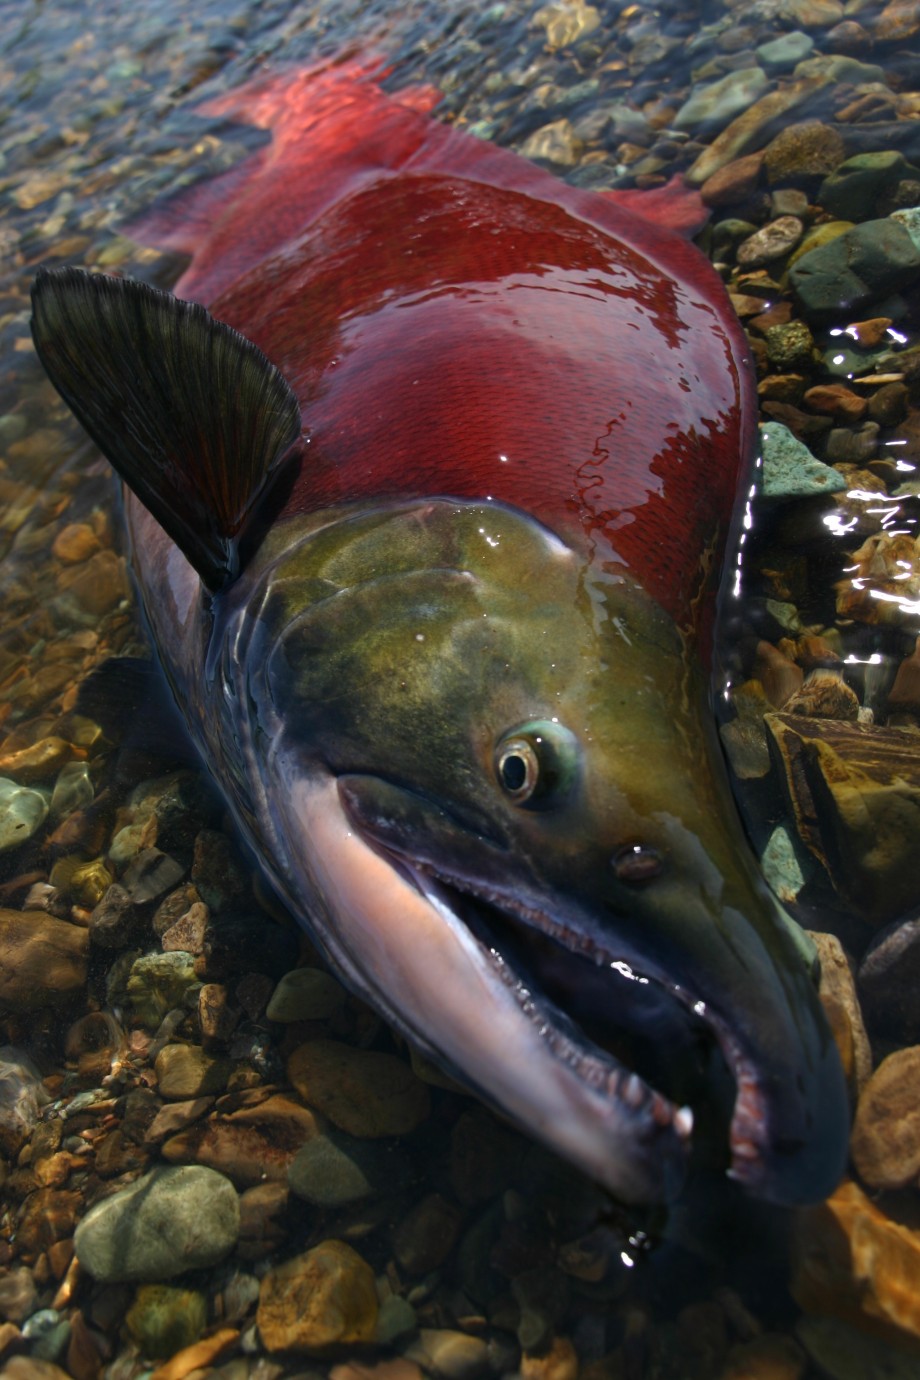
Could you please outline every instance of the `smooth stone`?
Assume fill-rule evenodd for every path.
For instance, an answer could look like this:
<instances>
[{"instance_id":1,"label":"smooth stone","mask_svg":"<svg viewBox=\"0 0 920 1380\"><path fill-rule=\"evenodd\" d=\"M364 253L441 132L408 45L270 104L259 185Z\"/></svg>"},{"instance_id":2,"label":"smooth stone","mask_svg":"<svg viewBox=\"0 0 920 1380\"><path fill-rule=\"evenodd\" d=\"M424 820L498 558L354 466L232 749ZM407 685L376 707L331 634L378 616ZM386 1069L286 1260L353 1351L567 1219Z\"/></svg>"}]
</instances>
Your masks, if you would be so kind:
<instances>
[{"instance_id":1,"label":"smooth stone","mask_svg":"<svg viewBox=\"0 0 920 1380\"><path fill-rule=\"evenodd\" d=\"M463 1213L456 1205L437 1193L431 1193L422 1198L395 1227L391 1237L394 1254L398 1264L410 1274L419 1275L427 1274L441 1266L452 1251L459 1237L463 1221Z\"/></svg>"},{"instance_id":2,"label":"smooth stone","mask_svg":"<svg viewBox=\"0 0 920 1380\"><path fill-rule=\"evenodd\" d=\"M759 153L755 153L728 163L708 179L700 189L700 194L705 205L712 207L730 206L743 202L756 190L761 174L763 156Z\"/></svg>"},{"instance_id":3,"label":"smooth stone","mask_svg":"<svg viewBox=\"0 0 920 1380\"><path fill-rule=\"evenodd\" d=\"M24 786L9 778L0 777L0 852L16 847L28 840L43 823L49 812L49 804L44 794Z\"/></svg>"},{"instance_id":4,"label":"smooth stone","mask_svg":"<svg viewBox=\"0 0 920 1380\"><path fill-rule=\"evenodd\" d=\"M257 1315L257 1325L263 1344L269 1352L287 1351L316 1352L335 1345L369 1343L374 1337L378 1313L378 1302L373 1271L357 1252L341 1241L329 1240L269 1271L262 1280Z\"/></svg>"},{"instance_id":5,"label":"smooth stone","mask_svg":"<svg viewBox=\"0 0 920 1380\"><path fill-rule=\"evenodd\" d=\"M775 123L801 104L809 99L826 84L826 78L820 77L793 82L779 90L769 92L754 103L727 126L700 155L685 176L690 185L699 185L725 164L762 146L767 133ZM779 180L771 175L771 181Z\"/></svg>"},{"instance_id":6,"label":"smooth stone","mask_svg":"<svg viewBox=\"0 0 920 1380\"><path fill-rule=\"evenodd\" d=\"M478 1380L490 1374L491 1368L488 1345L484 1339L454 1330L422 1328L417 1339L405 1351L405 1356L421 1365L424 1370L441 1380Z\"/></svg>"},{"instance_id":7,"label":"smooth stone","mask_svg":"<svg viewBox=\"0 0 920 1380\"><path fill-rule=\"evenodd\" d=\"M703 87L694 88L689 98L680 108L671 123L674 129L703 135L716 133L766 92L770 84L769 79L759 67L753 66L731 72L719 80Z\"/></svg>"},{"instance_id":8,"label":"smooth stone","mask_svg":"<svg viewBox=\"0 0 920 1380\"><path fill-rule=\"evenodd\" d=\"M167 1103L162 1105L146 1129L145 1144L151 1146L159 1144L169 1137L177 1135L206 1114L214 1104L214 1097L206 1096L182 1102Z\"/></svg>"},{"instance_id":9,"label":"smooth stone","mask_svg":"<svg viewBox=\"0 0 920 1380\"><path fill-rule=\"evenodd\" d=\"M761 867L768 885L780 901L785 904L793 903L806 880L791 836L783 826L779 825L773 830L761 856Z\"/></svg>"},{"instance_id":10,"label":"smooth stone","mask_svg":"<svg viewBox=\"0 0 920 1380\"><path fill-rule=\"evenodd\" d=\"M198 1341L207 1323L207 1307L205 1297L198 1291L161 1284L145 1284L138 1288L133 1302L125 1317L128 1332L144 1358L165 1359Z\"/></svg>"},{"instance_id":11,"label":"smooth stone","mask_svg":"<svg viewBox=\"0 0 920 1380\"><path fill-rule=\"evenodd\" d=\"M817 196L818 203L831 215L838 219L856 221L871 219L880 198L895 187L907 173L908 165L903 154L897 151L883 151L878 153L858 154L844 161L823 182Z\"/></svg>"},{"instance_id":12,"label":"smooth stone","mask_svg":"<svg viewBox=\"0 0 920 1380\"><path fill-rule=\"evenodd\" d=\"M237 1253L242 1261L257 1262L278 1251L287 1242L290 1201L290 1193L285 1183L271 1180L243 1190L240 1199L241 1225Z\"/></svg>"},{"instance_id":13,"label":"smooth stone","mask_svg":"<svg viewBox=\"0 0 920 1380\"><path fill-rule=\"evenodd\" d=\"M74 1237L75 1254L81 1266L102 1283L160 1282L190 1270L214 1266L231 1251L239 1235L240 1215L238 1193L227 1178L204 1166L168 1166L158 1167L124 1189L94 1205L80 1223Z\"/></svg>"},{"instance_id":14,"label":"smooth stone","mask_svg":"<svg viewBox=\"0 0 920 1380\"><path fill-rule=\"evenodd\" d=\"M895 1052L885 1059L868 1081L859 1100L851 1138L851 1155L860 1179L873 1190L899 1189L920 1185L920 1046L912 1046Z\"/></svg>"},{"instance_id":15,"label":"smooth stone","mask_svg":"<svg viewBox=\"0 0 920 1380\"><path fill-rule=\"evenodd\" d=\"M407 1134L416 1129L430 1114L430 1095L427 1087L414 1076L408 1063L389 1054L363 1050L332 1040L316 1040L300 1046L290 1056L287 1069L289 1080L305 1103L326 1115L339 1129L359 1138L377 1138Z\"/></svg>"},{"instance_id":16,"label":"smooth stone","mask_svg":"<svg viewBox=\"0 0 920 1380\"><path fill-rule=\"evenodd\" d=\"M53 819L61 819L91 804L94 798L94 788L87 763L78 761L69 763L62 768L58 775L53 788L50 804L50 813Z\"/></svg>"},{"instance_id":17,"label":"smooth stone","mask_svg":"<svg viewBox=\"0 0 920 1380\"><path fill-rule=\"evenodd\" d=\"M807 34L798 29L781 35L775 39L760 44L755 50L755 55L768 73L776 73L790 70L811 55L814 48L814 40Z\"/></svg>"},{"instance_id":18,"label":"smooth stone","mask_svg":"<svg viewBox=\"0 0 920 1380\"><path fill-rule=\"evenodd\" d=\"M377 1362L365 1361L355 1358L331 1367L328 1380L424 1380L423 1373L417 1364L402 1357L394 1358Z\"/></svg>"},{"instance_id":19,"label":"smooth stone","mask_svg":"<svg viewBox=\"0 0 920 1380\"><path fill-rule=\"evenodd\" d=\"M891 292L902 291L920 277L920 252L901 222L888 217L864 222L843 233L821 247L804 254L791 265L789 271L790 282L804 312L808 315L823 318L856 311Z\"/></svg>"},{"instance_id":20,"label":"smooth stone","mask_svg":"<svg viewBox=\"0 0 920 1380\"><path fill-rule=\"evenodd\" d=\"M283 1023L311 1020L325 1020L340 1010L346 999L346 993L338 981L321 969L306 967L290 971L281 978L270 999L265 1014L268 1020Z\"/></svg>"},{"instance_id":21,"label":"smooth stone","mask_svg":"<svg viewBox=\"0 0 920 1380\"><path fill-rule=\"evenodd\" d=\"M786 126L770 142L764 151L764 165L770 185L810 186L819 178L827 177L845 158L844 143L838 129L817 120L807 120Z\"/></svg>"},{"instance_id":22,"label":"smooth stone","mask_svg":"<svg viewBox=\"0 0 920 1380\"><path fill-rule=\"evenodd\" d=\"M543 160L559 166L572 167L578 162L584 146L576 135L570 120L564 118L545 125L530 135L520 147L520 154L526 158Z\"/></svg>"},{"instance_id":23,"label":"smooth stone","mask_svg":"<svg viewBox=\"0 0 920 1380\"><path fill-rule=\"evenodd\" d=\"M820 54L807 59L797 65L793 75L800 79L822 77L834 83L855 85L887 82L884 69L874 64L865 63L845 54Z\"/></svg>"},{"instance_id":24,"label":"smooth stone","mask_svg":"<svg viewBox=\"0 0 920 1380\"><path fill-rule=\"evenodd\" d=\"M408 1169L398 1152L337 1133L316 1136L301 1147L289 1166L287 1176L291 1190L298 1197L320 1207L337 1207L366 1198L392 1184L400 1182Z\"/></svg>"},{"instance_id":25,"label":"smooth stone","mask_svg":"<svg viewBox=\"0 0 920 1380\"><path fill-rule=\"evenodd\" d=\"M408 1300L399 1295L391 1295L380 1305L375 1332L375 1341L377 1345L388 1346L398 1339L414 1332L417 1327L417 1312Z\"/></svg>"},{"instance_id":26,"label":"smooth stone","mask_svg":"<svg viewBox=\"0 0 920 1380\"><path fill-rule=\"evenodd\" d=\"M783 215L770 222L745 240L737 247L736 256L738 264L748 267L759 266L788 255L802 237L804 227L800 219L791 215Z\"/></svg>"},{"instance_id":27,"label":"smooth stone","mask_svg":"<svg viewBox=\"0 0 920 1380\"><path fill-rule=\"evenodd\" d=\"M11 1269L0 1272L0 1319L17 1324L21 1324L34 1313L38 1295L32 1272L25 1266L18 1266Z\"/></svg>"},{"instance_id":28,"label":"smooth stone","mask_svg":"<svg viewBox=\"0 0 920 1380\"><path fill-rule=\"evenodd\" d=\"M240 863L238 849L225 834L211 829L201 829L195 837L191 880L200 896L212 912L217 912L227 907L232 902L248 898L251 891L249 877Z\"/></svg>"},{"instance_id":29,"label":"smooth stone","mask_svg":"<svg viewBox=\"0 0 920 1380\"><path fill-rule=\"evenodd\" d=\"M297 1155L304 1145L320 1133L316 1118L308 1109L284 1094L275 1094L252 1105L244 1105L231 1110L217 1110L204 1121L199 1121L166 1140L161 1149L164 1158L171 1161L200 1163L224 1173L240 1188L267 1182L284 1182ZM222 1109L230 1099L221 1103Z\"/></svg>"},{"instance_id":30,"label":"smooth stone","mask_svg":"<svg viewBox=\"0 0 920 1380\"><path fill-rule=\"evenodd\" d=\"M46 1308L33 1313L22 1326L22 1335L31 1342L30 1356L54 1362L60 1359L67 1346L71 1331L71 1324L68 1318L62 1316L56 1309Z\"/></svg>"},{"instance_id":31,"label":"smooth stone","mask_svg":"<svg viewBox=\"0 0 920 1380\"><path fill-rule=\"evenodd\" d=\"M101 545L98 536L87 523L71 523L62 528L53 541L51 549L52 555L66 564L78 564L87 560L99 550Z\"/></svg>"},{"instance_id":32,"label":"smooth stone","mask_svg":"<svg viewBox=\"0 0 920 1380\"><path fill-rule=\"evenodd\" d=\"M122 601L130 598L130 588L124 559L111 550L101 550L83 563L65 568L61 571L57 581L59 589L72 595L87 613L99 618L116 608Z\"/></svg>"},{"instance_id":33,"label":"smooth stone","mask_svg":"<svg viewBox=\"0 0 920 1380\"><path fill-rule=\"evenodd\" d=\"M156 848L150 847L139 852L121 877L121 884L136 904L146 904L157 900L177 885L186 872L186 868L178 861Z\"/></svg>"},{"instance_id":34,"label":"smooth stone","mask_svg":"<svg viewBox=\"0 0 920 1380\"><path fill-rule=\"evenodd\" d=\"M893 212L890 218L903 225L916 248L920 249L920 207L901 208Z\"/></svg>"},{"instance_id":35,"label":"smooth stone","mask_svg":"<svg viewBox=\"0 0 920 1380\"><path fill-rule=\"evenodd\" d=\"M232 1069L231 1060L209 1056L199 1046L184 1044L170 1044L162 1048L156 1058L155 1065L159 1094L167 1100L184 1101L223 1092Z\"/></svg>"},{"instance_id":36,"label":"smooth stone","mask_svg":"<svg viewBox=\"0 0 920 1380\"><path fill-rule=\"evenodd\" d=\"M34 1128L48 1099L42 1084L41 1074L26 1052L12 1046L0 1046L0 1151L11 1153L18 1151L20 1140Z\"/></svg>"},{"instance_id":37,"label":"smooth stone","mask_svg":"<svg viewBox=\"0 0 920 1380\"><path fill-rule=\"evenodd\" d=\"M796 1335L819 1373L826 1380L917 1380L918 1358L915 1350L908 1351L849 1324L847 1320L819 1317L802 1317L795 1325Z\"/></svg>"},{"instance_id":38,"label":"smooth stone","mask_svg":"<svg viewBox=\"0 0 920 1380\"><path fill-rule=\"evenodd\" d=\"M861 963L858 974L859 992L866 1018L873 1030L901 1043L920 1043L920 919L896 922L875 936Z\"/></svg>"},{"instance_id":39,"label":"smooth stone","mask_svg":"<svg viewBox=\"0 0 920 1380\"><path fill-rule=\"evenodd\" d=\"M138 937L146 917L144 909L137 906L123 886L114 882L106 891L91 913L89 925L90 936L93 944L103 948L122 949L133 939Z\"/></svg>"},{"instance_id":40,"label":"smooth stone","mask_svg":"<svg viewBox=\"0 0 920 1380\"><path fill-rule=\"evenodd\" d=\"M18 911L0 908L0 1009L27 1011L73 997L85 987L87 976L88 933L83 929L68 922L59 920L44 911Z\"/></svg>"},{"instance_id":41,"label":"smooth stone","mask_svg":"<svg viewBox=\"0 0 920 1380\"><path fill-rule=\"evenodd\" d=\"M762 490L764 497L771 498L805 497L817 494L829 494L845 490L846 482L843 475L817 460L808 448L780 423L772 421L760 427L760 433L763 459Z\"/></svg>"},{"instance_id":42,"label":"smooth stone","mask_svg":"<svg viewBox=\"0 0 920 1380\"><path fill-rule=\"evenodd\" d=\"M0 775L8 775L20 785L30 785L47 782L59 772L62 767L71 761L74 755L73 746L66 740L52 734L18 750L0 754Z\"/></svg>"},{"instance_id":43,"label":"smooth stone","mask_svg":"<svg viewBox=\"0 0 920 1380\"><path fill-rule=\"evenodd\" d=\"M877 456L879 428L878 423L866 422L857 428L834 428L828 433L825 446L825 455L828 462L833 465L840 464L863 465Z\"/></svg>"},{"instance_id":44,"label":"smooth stone","mask_svg":"<svg viewBox=\"0 0 920 1380\"><path fill-rule=\"evenodd\" d=\"M719 1374L718 1380L802 1380L806 1369L806 1358L802 1349L791 1336L780 1333L767 1333L739 1343L730 1347L726 1360Z\"/></svg>"}]
</instances>

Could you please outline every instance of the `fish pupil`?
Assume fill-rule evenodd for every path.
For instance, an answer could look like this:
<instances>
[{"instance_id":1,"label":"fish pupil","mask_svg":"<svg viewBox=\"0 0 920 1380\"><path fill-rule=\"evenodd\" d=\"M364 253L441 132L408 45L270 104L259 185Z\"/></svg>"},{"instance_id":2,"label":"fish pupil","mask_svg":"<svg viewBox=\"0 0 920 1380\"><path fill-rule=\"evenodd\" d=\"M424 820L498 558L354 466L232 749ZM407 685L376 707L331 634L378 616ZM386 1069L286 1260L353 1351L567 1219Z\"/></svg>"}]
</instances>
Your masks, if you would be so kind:
<instances>
[{"instance_id":1,"label":"fish pupil","mask_svg":"<svg viewBox=\"0 0 920 1380\"><path fill-rule=\"evenodd\" d=\"M522 756L515 754L509 754L503 760L501 766L502 783L509 792L519 792L525 784L527 777L527 766Z\"/></svg>"}]
</instances>

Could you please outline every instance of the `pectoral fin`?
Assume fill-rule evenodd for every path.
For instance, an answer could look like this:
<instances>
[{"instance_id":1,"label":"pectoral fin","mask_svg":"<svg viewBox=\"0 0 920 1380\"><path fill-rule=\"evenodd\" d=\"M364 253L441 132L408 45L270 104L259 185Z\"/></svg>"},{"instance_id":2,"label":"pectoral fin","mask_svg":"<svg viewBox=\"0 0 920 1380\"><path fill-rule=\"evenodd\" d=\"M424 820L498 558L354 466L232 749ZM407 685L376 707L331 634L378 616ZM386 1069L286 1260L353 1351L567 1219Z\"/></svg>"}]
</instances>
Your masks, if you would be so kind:
<instances>
[{"instance_id":1,"label":"pectoral fin","mask_svg":"<svg viewBox=\"0 0 920 1380\"><path fill-rule=\"evenodd\" d=\"M33 288L33 337L38 355L54 386L120 475L175 542L212 592L230 583L240 571L239 543L260 504L284 472L286 455L301 430L299 403L281 374L250 341L197 306L140 283L66 268L39 272Z\"/></svg>"}]
</instances>

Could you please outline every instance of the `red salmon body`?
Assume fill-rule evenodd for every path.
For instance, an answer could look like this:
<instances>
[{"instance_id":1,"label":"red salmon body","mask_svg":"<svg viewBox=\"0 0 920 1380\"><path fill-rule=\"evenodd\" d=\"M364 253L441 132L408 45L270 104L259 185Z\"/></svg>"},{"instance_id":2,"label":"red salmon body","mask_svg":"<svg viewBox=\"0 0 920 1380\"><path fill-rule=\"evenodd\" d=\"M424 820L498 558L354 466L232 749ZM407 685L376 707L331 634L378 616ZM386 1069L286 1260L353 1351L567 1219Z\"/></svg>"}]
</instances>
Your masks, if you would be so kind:
<instances>
[{"instance_id":1,"label":"red salmon body","mask_svg":"<svg viewBox=\"0 0 920 1380\"><path fill-rule=\"evenodd\" d=\"M433 121L425 112L437 98L425 90L386 96L363 65L324 66L247 88L205 108L272 129L272 145L174 211L146 218L134 231L145 240L189 251L194 259L175 292L202 303L261 347L287 378L303 407L309 448L288 514L374 498L446 494L516 504L575 541L595 560L625 566L684 627L706 570L718 566L755 417L743 336L716 275L693 245L601 194L580 191L515 155Z\"/></svg>"}]
</instances>

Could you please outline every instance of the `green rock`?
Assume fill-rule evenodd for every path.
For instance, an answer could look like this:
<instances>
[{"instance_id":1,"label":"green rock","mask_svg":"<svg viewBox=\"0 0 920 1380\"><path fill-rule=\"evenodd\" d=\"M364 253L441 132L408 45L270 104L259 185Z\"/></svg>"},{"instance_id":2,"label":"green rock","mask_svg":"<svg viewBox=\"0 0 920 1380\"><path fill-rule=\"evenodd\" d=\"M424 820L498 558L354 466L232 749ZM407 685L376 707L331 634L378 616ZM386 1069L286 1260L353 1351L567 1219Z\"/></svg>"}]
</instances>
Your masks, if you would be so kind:
<instances>
[{"instance_id":1,"label":"green rock","mask_svg":"<svg viewBox=\"0 0 920 1380\"><path fill-rule=\"evenodd\" d=\"M808 372L814 363L815 353L814 339L807 325L799 320L783 324L775 325L767 329L764 336L768 357L775 370L780 373L795 373Z\"/></svg>"},{"instance_id":2,"label":"green rock","mask_svg":"<svg viewBox=\"0 0 920 1380\"><path fill-rule=\"evenodd\" d=\"M49 807L45 795L39 791L23 786L8 778L0 778L0 852L16 847L30 838L44 821L47 816Z\"/></svg>"},{"instance_id":3,"label":"green rock","mask_svg":"<svg viewBox=\"0 0 920 1380\"><path fill-rule=\"evenodd\" d=\"M751 223L738 218L730 217L720 221L712 227L711 240L713 248L726 245L730 246L741 240L745 239L755 232L757 228Z\"/></svg>"},{"instance_id":4,"label":"green rock","mask_svg":"<svg viewBox=\"0 0 920 1380\"><path fill-rule=\"evenodd\" d=\"M207 1167L190 1165L158 1167L127 1187L95 1204L78 1226L74 1238L74 1250L80 1265L100 1283L161 1282L189 1270L213 1266L225 1257L235 1245L241 1228L238 1193L226 1177Z\"/></svg>"},{"instance_id":5,"label":"green rock","mask_svg":"<svg viewBox=\"0 0 920 1380\"><path fill-rule=\"evenodd\" d=\"M382 1303L378 1314L375 1335L375 1344L382 1346L390 1345L398 1338L413 1332L417 1329L417 1316L415 1310L407 1300L398 1295L391 1295Z\"/></svg>"},{"instance_id":6,"label":"green rock","mask_svg":"<svg viewBox=\"0 0 920 1380\"><path fill-rule=\"evenodd\" d=\"M788 904L793 902L804 884L805 879L792 841L788 832L783 826L777 826L769 838L761 858L761 865L766 881L780 901Z\"/></svg>"},{"instance_id":7,"label":"green rock","mask_svg":"<svg viewBox=\"0 0 920 1380\"><path fill-rule=\"evenodd\" d=\"M185 1044L168 1044L162 1048L156 1058L155 1067L160 1095L167 1100L184 1101L203 1096L223 1093L233 1066L229 1059L210 1057L200 1046Z\"/></svg>"},{"instance_id":8,"label":"green rock","mask_svg":"<svg viewBox=\"0 0 920 1380\"><path fill-rule=\"evenodd\" d=\"M822 77L836 83L857 85L863 83L886 83L885 71L875 64L863 63L857 59L841 54L823 54L808 59L798 64L793 75L798 79Z\"/></svg>"},{"instance_id":9,"label":"green rock","mask_svg":"<svg viewBox=\"0 0 920 1380\"><path fill-rule=\"evenodd\" d=\"M319 1207L336 1207L361 1200L379 1191L382 1186L399 1180L406 1169L402 1157L376 1144L364 1142L341 1133L332 1133L315 1137L302 1145L288 1168L288 1184L296 1196Z\"/></svg>"},{"instance_id":10,"label":"green rock","mask_svg":"<svg viewBox=\"0 0 920 1380\"><path fill-rule=\"evenodd\" d=\"M795 30L758 46L755 50L755 55L766 71L772 73L790 70L809 56L814 48L814 41L810 36L800 30Z\"/></svg>"},{"instance_id":11,"label":"green rock","mask_svg":"<svg viewBox=\"0 0 920 1380\"><path fill-rule=\"evenodd\" d=\"M125 995L139 1021L149 1028L156 1028L168 1011L184 1005L192 993L197 991L202 985L194 970L194 956L181 951L173 951L142 956L132 964L125 986Z\"/></svg>"},{"instance_id":12,"label":"green rock","mask_svg":"<svg viewBox=\"0 0 920 1380\"><path fill-rule=\"evenodd\" d=\"M901 179L908 174L908 166L903 155L895 150L857 155L846 160L824 181L817 195L817 202L830 214L840 219L855 221L864 221L872 217L877 207L879 198L894 188Z\"/></svg>"},{"instance_id":13,"label":"green rock","mask_svg":"<svg viewBox=\"0 0 920 1380\"><path fill-rule=\"evenodd\" d=\"M801 497L838 492L845 489L845 480L840 473L823 464L813 456L810 450L781 423L771 422L760 427L763 463L762 476L762 493L767 498Z\"/></svg>"},{"instance_id":14,"label":"green rock","mask_svg":"<svg viewBox=\"0 0 920 1380\"><path fill-rule=\"evenodd\" d=\"M805 253L792 264L789 271L790 282L804 312L808 316L822 319L839 317L860 309L894 291L903 291L920 276L920 252L902 223L890 217L865 222L839 235L829 243Z\"/></svg>"},{"instance_id":15,"label":"green rock","mask_svg":"<svg viewBox=\"0 0 920 1380\"><path fill-rule=\"evenodd\" d=\"M292 970L281 978L270 999L265 1014L269 1020L281 1023L287 1023L309 1020L324 1020L336 1013L342 1006L346 998L345 990L331 975L320 969L305 967Z\"/></svg>"},{"instance_id":16,"label":"green rock","mask_svg":"<svg viewBox=\"0 0 920 1380\"><path fill-rule=\"evenodd\" d=\"M735 117L766 92L770 84L766 75L757 65L731 72L716 82L692 90L690 97L678 111L672 122L674 130L710 134L721 130Z\"/></svg>"},{"instance_id":17,"label":"green rock","mask_svg":"<svg viewBox=\"0 0 920 1380\"><path fill-rule=\"evenodd\" d=\"M920 206L897 210L893 212L891 218L904 226L915 246L920 250Z\"/></svg>"},{"instance_id":18,"label":"green rock","mask_svg":"<svg viewBox=\"0 0 920 1380\"><path fill-rule=\"evenodd\" d=\"M142 1285L137 1291L134 1300L124 1319L129 1332L144 1358L165 1359L197 1341L204 1330L207 1320L206 1299L199 1292L160 1284Z\"/></svg>"}]
</instances>

